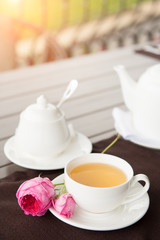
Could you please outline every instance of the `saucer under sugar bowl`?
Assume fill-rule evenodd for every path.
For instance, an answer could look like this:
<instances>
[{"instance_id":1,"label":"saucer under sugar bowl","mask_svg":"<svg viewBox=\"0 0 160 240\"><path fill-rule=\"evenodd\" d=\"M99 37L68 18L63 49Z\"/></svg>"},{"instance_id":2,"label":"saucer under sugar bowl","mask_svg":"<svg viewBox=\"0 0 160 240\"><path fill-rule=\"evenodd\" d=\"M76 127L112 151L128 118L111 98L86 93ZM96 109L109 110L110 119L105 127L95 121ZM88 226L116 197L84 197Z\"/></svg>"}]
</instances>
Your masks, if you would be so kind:
<instances>
[{"instance_id":1,"label":"saucer under sugar bowl","mask_svg":"<svg viewBox=\"0 0 160 240\"><path fill-rule=\"evenodd\" d=\"M46 98L42 95L38 97L36 103L29 105L20 115L19 123L17 128L15 132L14 141L15 147L17 152L22 153L35 158L42 162L45 158L50 159L55 156L63 152L66 148L70 141L71 137L70 131L63 112L58 108L52 104L48 102Z\"/></svg>"}]
</instances>

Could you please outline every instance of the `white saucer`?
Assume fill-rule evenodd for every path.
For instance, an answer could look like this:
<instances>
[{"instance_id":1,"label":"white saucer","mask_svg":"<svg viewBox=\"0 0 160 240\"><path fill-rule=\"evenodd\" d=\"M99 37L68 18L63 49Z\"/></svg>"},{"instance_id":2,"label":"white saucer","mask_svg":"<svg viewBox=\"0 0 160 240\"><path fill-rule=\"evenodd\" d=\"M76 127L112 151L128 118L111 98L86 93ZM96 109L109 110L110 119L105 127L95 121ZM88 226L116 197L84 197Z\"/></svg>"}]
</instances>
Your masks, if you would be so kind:
<instances>
[{"instance_id":1,"label":"white saucer","mask_svg":"<svg viewBox=\"0 0 160 240\"><path fill-rule=\"evenodd\" d=\"M77 206L76 207L75 211L73 216L68 219L61 216L52 208L49 209L52 214L59 219L64 222L70 225L80 228L89 230L104 231L115 230L127 227L135 223L143 217L147 211L149 206L149 198L148 193L145 193L145 195L139 199L133 202L119 207L115 210L111 212L100 214L94 214L83 210ZM57 177L53 180L53 184L58 183L62 183L64 180L64 174L61 174L61 175ZM134 189L133 190L133 194L143 187L140 183L137 183Z\"/></svg>"},{"instance_id":2,"label":"white saucer","mask_svg":"<svg viewBox=\"0 0 160 240\"><path fill-rule=\"evenodd\" d=\"M36 158L29 156L21 154L18 154L14 146L14 137L12 137L6 141L4 148L4 152L7 158L12 162L22 167L31 169L40 170L51 170L60 169L64 168L65 165L68 160L72 159L81 155L90 153L92 150L92 145L89 139L84 135L80 133L75 133L75 134L68 146L66 150L62 153L53 158L53 160L45 158L43 163L42 161L39 162Z\"/></svg>"},{"instance_id":3,"label":"white saucer","mask_svg":"<svg viewBox=\"0 0 160 240\"><path fill-rule=\"evenodd\" d=\"M132 117L130 112L128 111L126 112L118 108L114 108L112 113L115 123L115 125L114 125L117 132L126 140L128 140L134 143L144 147L160 150L160 141L158 141L154 139L147 138L147 137L143 135L135 129L132 121Z\"/></svg>"}]
</instances>

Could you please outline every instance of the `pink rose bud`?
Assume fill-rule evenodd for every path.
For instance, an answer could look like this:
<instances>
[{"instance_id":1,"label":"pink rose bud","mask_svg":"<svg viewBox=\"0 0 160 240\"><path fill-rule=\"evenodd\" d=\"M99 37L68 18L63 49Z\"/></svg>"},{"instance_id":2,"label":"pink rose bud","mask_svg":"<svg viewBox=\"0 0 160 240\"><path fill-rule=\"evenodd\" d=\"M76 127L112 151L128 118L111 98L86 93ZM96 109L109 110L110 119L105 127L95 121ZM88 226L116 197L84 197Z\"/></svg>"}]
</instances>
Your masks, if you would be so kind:
<instances>
[{"instance_id":1,"label":"pink rose bud","mask_svg":"<svg viewBox=\"0 0 160 240\"><path fill-rule=\"evenodd\" d=\"M18 190L17 191L16 196L18 199L19 206L23 209L25 214L27 215L31 214L33 216L38 215L36 216L41 216L45 214L48 209L53 205L54 196L56 195L54 188L55 187L49 179L47 178L36 177L21 184Z\"/></svg>"},{"instance_id":2,"label":"pink rose bud","mask_svg":"<svg viewBox=\"0 0 160 240\"><path fill-rule=\"evenodd\" d=\"M76 203L75 202L71 195L72 194L66 193L60 196L60 197L56 199L54 206L54 208L58 214L59 213L62 216L66 218L68 218L74 214L74 211Z\"/></svg>"}]
</instances>

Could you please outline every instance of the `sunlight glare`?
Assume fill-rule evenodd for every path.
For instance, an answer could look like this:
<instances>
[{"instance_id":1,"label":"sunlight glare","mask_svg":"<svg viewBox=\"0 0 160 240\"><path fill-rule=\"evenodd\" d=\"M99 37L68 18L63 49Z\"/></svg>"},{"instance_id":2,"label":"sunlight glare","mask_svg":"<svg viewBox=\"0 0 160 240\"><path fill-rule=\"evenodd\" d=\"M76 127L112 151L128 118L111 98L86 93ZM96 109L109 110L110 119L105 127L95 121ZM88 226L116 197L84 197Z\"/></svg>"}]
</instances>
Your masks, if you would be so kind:
<instances>
[{"instance_id":1,"label":"sunlight glare","mask_svg":"<svg viewBox=\"0 0 160 240\"><path fill-rule=\"evenodd\" d=\"M20 0L9 0L10 2L16 4L20 2Z\"/></svg>"}]
</instances>

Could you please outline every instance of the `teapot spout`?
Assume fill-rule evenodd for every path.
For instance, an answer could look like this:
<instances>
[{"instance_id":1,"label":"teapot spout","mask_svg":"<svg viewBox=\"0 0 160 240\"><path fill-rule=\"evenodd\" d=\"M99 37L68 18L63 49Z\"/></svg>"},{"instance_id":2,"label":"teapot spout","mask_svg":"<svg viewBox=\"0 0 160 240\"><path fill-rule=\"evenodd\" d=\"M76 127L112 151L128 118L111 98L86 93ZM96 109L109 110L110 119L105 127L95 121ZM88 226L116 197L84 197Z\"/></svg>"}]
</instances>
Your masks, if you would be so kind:
<instances>
[{"instance_id":1,"label":"teapot spout","mask_svg":"<svg viewBox=\"0 0 160 240\"><path fill-rule=\"evenodd\" d=\"M122 91L123 96L125 104L128 108L130 111L134 111L134 104L136 88L136 83L130 76L123 65L118 65L114 67L114 69L117 73L120 79L120 80Z\"/></svg>"}]
</instances>

